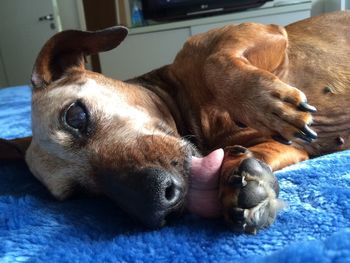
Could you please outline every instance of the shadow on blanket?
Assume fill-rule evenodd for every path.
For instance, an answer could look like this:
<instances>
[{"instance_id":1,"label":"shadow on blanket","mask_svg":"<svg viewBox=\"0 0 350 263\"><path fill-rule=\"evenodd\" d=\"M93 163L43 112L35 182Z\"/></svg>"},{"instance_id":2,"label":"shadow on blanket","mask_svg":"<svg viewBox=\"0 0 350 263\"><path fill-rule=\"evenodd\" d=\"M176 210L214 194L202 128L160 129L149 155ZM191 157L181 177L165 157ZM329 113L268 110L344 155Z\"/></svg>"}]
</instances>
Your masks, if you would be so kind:
<instances>
[{"instance_id":1,"label":"shadow on blanket","mask_svg":"<svg viewBox=\"0 0 350 263\"><path fill-rule=\"evenodd\" d=\"M275 224L270 228L259 232L257 236L238 235L231 232L218 220L206 220L187 214L171 223L164 228L157 231L148 231L132 221L109 200L101 198L80 197L66 202L59 202L53 199L46 190L29 172L23 162L0 162L0 262L90 262L149 261L200 262L204 261L223 262L229 261L262 262L350 262L350 151L345 151L307 161L287 168L277 173L281 188L281 198L288 202L289 207L280 213ZM9 134L7 114L0 115L0 136L8 138L17 134L28 135L29 111L21 116L26 119L22 128L15 126L11 136L3 136L1 129L5 129ZM29 95L25 105L29 106ZM23 88L20 90L23 98Z\"/></svg>"}]
</instances>

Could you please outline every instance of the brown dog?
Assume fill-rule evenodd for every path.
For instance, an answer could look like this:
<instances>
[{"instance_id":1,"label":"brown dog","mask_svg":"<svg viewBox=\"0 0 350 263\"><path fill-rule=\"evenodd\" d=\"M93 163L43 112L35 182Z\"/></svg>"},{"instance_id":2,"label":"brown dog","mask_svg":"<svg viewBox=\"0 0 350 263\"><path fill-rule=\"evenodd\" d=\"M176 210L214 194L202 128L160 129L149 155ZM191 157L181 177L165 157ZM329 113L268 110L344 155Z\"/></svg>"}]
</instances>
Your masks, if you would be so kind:
<instances>
[{"instance_id":1,"label":"brown dog","mask_svg":"<svg viewBox=\"0 0 350 263\"><path fill-rule=\"evenodd\" d=\"M26 155L27 162L34 175L59 199L66 199L79 187L94 193L103 193L109 195L124 209L150 227L157 227L163 224L167 215L182 208L186 199L192 156L209 153L218 148L226 148L220 179L220 198L225 219L232 225L248 232L270 225L278 208L278 184L271 172L314 156L349 148L350 117L348 113L350 90L350 14L345 12L326 15L305 20L285 27L248 23L223 27L189 38L172 64L126 82L117 81L84 69L84 56L114 48L126 37L127 30L120 26L97 32L66 31L58 34L48 41L37 58L32 77L33 87L32 118L33 138ZM306 97L318 111L307 103Z\"/></svg>"}]
</instances>

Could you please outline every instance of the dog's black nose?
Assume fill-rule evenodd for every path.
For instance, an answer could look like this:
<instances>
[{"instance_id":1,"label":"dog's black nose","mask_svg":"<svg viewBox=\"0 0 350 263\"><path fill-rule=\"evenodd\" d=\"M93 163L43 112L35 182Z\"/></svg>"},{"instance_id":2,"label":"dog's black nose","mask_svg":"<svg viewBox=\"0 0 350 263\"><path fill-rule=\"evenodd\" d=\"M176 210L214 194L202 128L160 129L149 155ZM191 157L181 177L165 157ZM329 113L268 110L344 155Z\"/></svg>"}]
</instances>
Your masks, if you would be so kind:
<instances>
[{"instance_id":1,"label":"dog's black nose","mask_svg":"<svg viewBox=\"0 0 350 263\"><path fill-rule=\"evenodd\" d=\"M147 168L128 175L134 178L129 180L137 180L138 188L141 195L140 197L145 199L146 204L141 205L144 207L146 206L152 210L155 210L159 212L170 210L175 206L182 200L184 193L184 183L182 179L178 176L165 171L160 169L151 168Z\"/></svg>"},{"instance_id":2,"label":"dog's black nose","mask_svg":"<svg viewBox=\"0 0 350 263\"><path fill-rule=\"evenodd\" d=\"M160 186L161 184L160 190L160 194L162 197L164 192L164 196L166 198L162 201L164 206L170 207L173 205L177 204L178 202L182 197L183 191L183 186L179 180L180 179L173 176L166 176L163 182L161 177Z\"/></svg>"},{"instance_id":3,"label":"dog's black nose","mask_svg":"<svg viewBox=\"0 0 350 263\"><path fill-rule=\"evenodd\" d=\"M103 189L106 194L118 203L119 206L132 216L138 219L148 227L153 228L157 228L163 226L167 215L180 209L184 202L184 198L186 191L186 184L183 178L176 174L171 173L159 168L147 168L136 171L127 173L122 172L114 173L106 172L99 178Z\"/></svg>"}]
</instances>

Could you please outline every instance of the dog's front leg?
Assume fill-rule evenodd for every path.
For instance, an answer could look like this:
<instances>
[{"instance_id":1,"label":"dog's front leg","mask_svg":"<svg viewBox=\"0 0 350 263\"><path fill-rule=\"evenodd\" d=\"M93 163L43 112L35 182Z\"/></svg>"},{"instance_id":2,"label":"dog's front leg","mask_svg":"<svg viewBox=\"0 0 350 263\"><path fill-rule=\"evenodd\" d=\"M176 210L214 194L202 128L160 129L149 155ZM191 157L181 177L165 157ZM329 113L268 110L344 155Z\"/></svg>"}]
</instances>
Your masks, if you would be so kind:
<instances>
[{"instance_id":1,"label":"dog's front leg","mask_svg":"<svg viewBox=\"0 0 350 263\"><path fill-rule=\"evenodd\" d=\"M235 146L226 148L221 170L220 181L220 199L222 204L223 214L226 221L233 229L255 234L257 230L271 225L275 219L277 213L283 206L283 202L278 199L279 189L277 178L273 175L273 171L300 161L308 159L308 154L304 151L272 141L268 141L249 148L245 148L241 146Z\"/></svg>"},{"instance_id":2,"label":"dog's front leg","mask_svg":"<svg viewBox=\"0 0 350 263\"><path fill-rule=\"evenodd\" d=\"M235 122L244 124L283 143L288 144L291 139L299 138L310 141L316 138L317 134L308 127L312 121L312 117L310 113L316 110L313 106L308 105L306 97L300 90L283 82L276 76L270 72L252 65L248 60L243 57L238 57L237 54L228 53L224 51L215 54L208 58L205 67L205 74L206 82L213 95L214 105L219 105L229 112L230 116Z\"/></svg>"}]
</instances>

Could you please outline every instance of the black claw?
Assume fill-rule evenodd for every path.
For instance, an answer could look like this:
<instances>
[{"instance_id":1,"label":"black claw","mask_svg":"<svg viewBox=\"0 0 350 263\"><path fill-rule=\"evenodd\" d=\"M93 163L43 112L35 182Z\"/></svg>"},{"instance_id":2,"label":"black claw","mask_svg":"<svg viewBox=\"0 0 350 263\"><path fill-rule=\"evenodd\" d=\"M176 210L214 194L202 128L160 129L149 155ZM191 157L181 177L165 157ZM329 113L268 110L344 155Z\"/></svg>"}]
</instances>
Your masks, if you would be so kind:
<instances>
[{"instance_id":1,"label":"black claw","mask_svg":"<svg viewBox=\"0 0 350 263\"><path fill-rule=\"evenodd\" d=\"M308 125L305 125L301 130L306 136L312 139L316 139L318 135L317 134L316 132L311 129Z\"/></svg>"},{"instance_id":2,"label":"black claw","mask_svg":"<svg viewBox=\"0 0 350 263\"><path fill-rule=\"evenodd\" d=\"M275 192L276 193L276 197L280 196L279 195L280 190L279 183L276 177L274 176L273 180L274 179L272 184L272 188Z\"/></svg>"},{"instance_id":3,"label":"black claw","mask_svg":"<svg viewBox=\"0 0 350 263\"><path fill-rule=\"evenodd\" d=\"M225 150L227 150L230 155L233 155L244 154L248 153L249 150L248 149L244 147L239 145L234 145L236 146L233 146L225 148Z\"/></svg>"},{"instance_id":4,"label":"black claw","mask_svg":"<svg viewBox=\"0 0 350 263\"><path fill-rule=\"evenodd\" d=\"M273 135L272 138L273 139L276 141L286 145L291 145L292 143L291 141L286 139L280 135Z\"/></svg>"},{"instance_id":5,"label":"black claw","mask_svg":"<svg viewBox=\"0 0 350 263\"><path fill-rule=\"evenodd\" d=\"M233 174L229 176L227 180L227 184L234 187L239 188L240 188L246 185L247 183L244 178L244 177L241 176L237 174Z\"/></svg>"},{"instance_id":6,"label":"black claw","mask_svg":"<svg viewBox=\"0 0 350 263\"><path fill-rule=\"evenodd\" d=\"M310 112L315 112L317 111L316 107L310 105L306 102L301 102L299 105L299 109L303 111Z\"/></svg>"},{"instance_id":7,"label":"black claw","mask_svg":"<svg viewBox=\"0 0 350 263\"><path fill-rule=\"evenodd\" d=\"M301 132L297 132L295 135L295 137L296 137L305 141L309 143L310 143L314 140L312 139L307 136L303 132L299 131Z\"/></svg>"},{"instance_id":8,"label":"black claw","mask_svg":"<svg viewBox=\"0 0 350 263\"><path fill-rule=\"evenodd\" d=\"M230 224L230 229L234 232L239 233L244 232L244 228L243 226L244 222L242 221L235 221Z\"/></svg>"},{"instance_id":9,"label":"black claw","mask_svg":"<svg viewBox=\"0 0 350 263\"><path fill-rule=\"evenodd\" d=\"M244 221L244 209L240 208L234 208L229 212L231 212L231 216L234 221L237 222L242 222L243 219Z\"/></svg>"},{"instance_id":10,"label":"black claw","mask_svg":"<svg viewBox=\"0 0 350 263\"><path fill-rule=\"evenodd\" d=\"M243 128L247 128L247 124L246 126L244 123L236 121L237 122L235 122L238 127Z\"/></svg>"},{"instance_id":11,"label":"black claw","mask_svg":"<svg viewBox=\"0 0 350 263\"><path fill-rule=\"evenodd\" d=\"M344 138L339 136L336 138L337 145L338 144L339 145L343 145L345 142Z\"/></svg>"},{"instance_id":12,"label":"black claw","mask_svg":"<svg viewBox=\"0 0 350 263\"><path fill-rule=\"evenodd\" d=\"M248 225L244 227L244 231L247 235L248 234L256 235L257 231L257 228L254 226L248 226Z\"/></svg>"}]
</instances>

